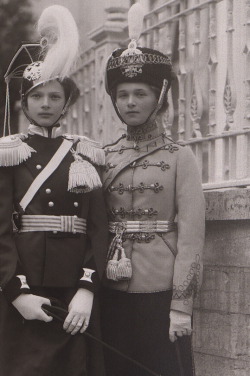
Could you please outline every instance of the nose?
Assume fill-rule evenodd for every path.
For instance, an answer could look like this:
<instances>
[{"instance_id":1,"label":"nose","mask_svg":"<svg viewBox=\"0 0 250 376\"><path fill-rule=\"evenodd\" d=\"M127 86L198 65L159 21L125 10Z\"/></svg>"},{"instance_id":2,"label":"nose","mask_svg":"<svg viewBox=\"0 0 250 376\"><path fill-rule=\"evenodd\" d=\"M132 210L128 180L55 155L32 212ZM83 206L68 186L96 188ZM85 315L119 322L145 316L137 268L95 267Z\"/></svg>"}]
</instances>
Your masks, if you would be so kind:
<instances>
[{"instance_id":1,"label":"nose","mask_svg":"<svg viewBox=\"0 0 250 376\"><path fill-rule=\"evenodd\" d=\"M50 106L50 104L48 96L44 96L43 99L42 104L42 108L49 108Z\"/></svg>"},{"instance_id":2,"label":"nose","mask_svg":"<svg viewBox=\"0 0 250 376\"><path fill-rule=\"evenodd\" d=\"M129 95L127 104L129 108L136 106L134 95L130 94L132 95Z\"/></svg>"}]
</instances>

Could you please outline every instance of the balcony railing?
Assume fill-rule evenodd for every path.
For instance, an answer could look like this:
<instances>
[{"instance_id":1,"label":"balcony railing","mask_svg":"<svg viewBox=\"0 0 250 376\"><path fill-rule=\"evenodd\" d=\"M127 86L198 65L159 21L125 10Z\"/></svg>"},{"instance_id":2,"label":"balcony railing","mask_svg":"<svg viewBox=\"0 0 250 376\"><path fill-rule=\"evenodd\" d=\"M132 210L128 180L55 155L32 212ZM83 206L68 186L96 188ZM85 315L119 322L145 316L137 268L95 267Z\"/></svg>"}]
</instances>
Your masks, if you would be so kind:
<instances>
[{"instance_id":1,"label":"balcony railing","mask_svg":"<svg viewBox=\"0 0 250 376\"><path fill-rule=\"evenodd\" d=\"M165 132L175 140L189 144L196 156L202 176L205 189L250 185L250 0L168 0L145 15L144 28L139 43L140 45L161 50L171 58L177 77L169 93L169 108L162 121ZM83 54L81 65L74 75L81 91L81 99L68 116L65 123L68 132L79 132L107 143L116 139L123 128L116 116L104 88L104 75L106 59L112 50L120 45L126 45L128 40L120 39L126 29L124 24L123 33L115 40L114 27L112 37L104 39L99 38L95 46Z\"/></svg>"}]
</instances>

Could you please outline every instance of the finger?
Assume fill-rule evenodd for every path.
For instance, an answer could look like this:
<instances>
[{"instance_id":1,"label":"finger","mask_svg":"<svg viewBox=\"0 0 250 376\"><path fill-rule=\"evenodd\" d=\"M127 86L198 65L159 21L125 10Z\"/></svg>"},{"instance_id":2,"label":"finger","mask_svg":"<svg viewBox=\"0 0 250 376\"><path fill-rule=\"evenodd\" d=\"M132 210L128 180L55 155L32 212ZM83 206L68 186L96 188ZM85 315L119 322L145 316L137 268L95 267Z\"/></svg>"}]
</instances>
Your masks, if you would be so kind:
<instances>
[{"instance_id":1,"label":"finger","mask_svg":"<svg viewBox=\"0 0 250 376\"><path fill-rule=\"evenodd\" d=\"M43 321L47 322L51 322L53 319L54 318L48 315L41 309L41 310L38 314L37 319Z\"/></svg>"},{"instance_id":2,"label":"finger","mask_svg":"<svg viewBox=\"0 0 250 376\"><path fill-rule=\"evenodd\" d=\"M74 328L71 332L71 335L75 335L82 327L83 324L82 321L79 320L77 324L76 324Z\"/></svg>"},{"instance_id":3,"label":"finger","mask_svg":"<svg viewBox=\"0 0 250 376\"><path fill-rule=\"evenodd\" d=\"M169 332L169 338L171 342L174 342L177 338L175 334L175 332Z\"/></svg>"},{"instance_id":4,"label":"finger","mask_svg":"<svg viewBox=\"0 0 250 376\"><path fill-rule=\"evenodd\" d=\"M82 333L87 329L89 325L89 322L86 318L84 322L84 323L80 331L80 333Z\"/></svg>"},{"instance_id":5,"label":"finger","mask_svg":"<svg viewBox=\"0 0 250 376\"><path fill-rule=\"evenodd\" d=\"M69 313L66 318L63 324L63 329L66 330L68 329L73 319L73 315Z\"/></svg>"},{"instance_id":6,"label":"finger","mask_svg":"<svg viewBox=\"0 0 250 376\"><path fill-rule=\"evenodd\" d=\"M176 333L178 337L182 337L184 335L183 332L184 331L179 331L181 330L177 331Z\"/></svg>"},{"instance_id":7,"label":"finger","mask_svg":"<svg viewBox=\"0 0 250 376\"><path fill-rule=\"evenodd\" d=\"M78 321L75 319L74 318L68 327L66 331L68 333L70 333L77 327Z\"/></svg>"}]
</instances>

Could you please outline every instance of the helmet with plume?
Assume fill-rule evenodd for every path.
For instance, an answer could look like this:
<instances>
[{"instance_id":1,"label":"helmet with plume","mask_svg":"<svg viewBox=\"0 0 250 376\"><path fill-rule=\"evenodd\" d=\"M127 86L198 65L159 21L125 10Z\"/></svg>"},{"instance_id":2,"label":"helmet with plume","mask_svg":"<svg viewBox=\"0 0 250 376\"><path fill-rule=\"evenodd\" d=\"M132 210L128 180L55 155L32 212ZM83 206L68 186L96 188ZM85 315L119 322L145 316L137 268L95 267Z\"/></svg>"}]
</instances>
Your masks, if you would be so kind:
<instances>
[{"instance_id":1,"label":"helmet with plume","mask_svg":"<svg viewBox=\"0 0 250 376\"><path fill-rule=\"evenodd\" d=\"M5 115L4 136L8 125L9 135L10 133L10 124L9 83L12 78L22 78L21 93L21 99L23 111L30 122L34 123L27 113L26 108L26 96L35 87L48 81L57 79L61 83L64 88L66 96L66 103L62 112L61 116L64 115L68 107L76 101L79 95L79 91L75 83L69 76L74 70L78 58L79 50L79 38L77 26L73 17L68 9L59 5L53 5L44 9L37 23L37 30L40 36L40 43L22 43L12 59L4 76L6 84L6 98Z\"/></svg>"},{"instance_id":2,"label":"helmet with plume","mask_svg":"<svg viewBox=\"0 0 250 376\"><path fill-rule=\"evenodd\" d=\"M106 90L111 97L113 104L118 115L121 118L115 102L114 93L113 91L119 83L140 82L146 83L159 89L161 93L158 102L157 107L154 111L155 114L162 105L163 99L170 87L172 81L175 77L170 59L169 57L157 50L144 47L137 47L137 41L139 40L143 25L144 11L142 7L139 3L135 3L129 10L128 15L128 26L130 41L128 48L119 48L113 51L106 64L105 80Z\"/></svg>"}]
</instances>

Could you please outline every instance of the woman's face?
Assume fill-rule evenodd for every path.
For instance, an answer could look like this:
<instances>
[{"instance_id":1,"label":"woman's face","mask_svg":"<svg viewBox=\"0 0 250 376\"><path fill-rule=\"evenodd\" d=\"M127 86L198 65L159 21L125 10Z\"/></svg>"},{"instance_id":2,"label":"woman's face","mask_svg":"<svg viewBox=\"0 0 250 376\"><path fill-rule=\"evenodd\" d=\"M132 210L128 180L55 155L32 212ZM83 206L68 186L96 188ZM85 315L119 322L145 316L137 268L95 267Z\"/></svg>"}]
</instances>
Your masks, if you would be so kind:
<instances>
[{"instance_id":1,"label":"woman's face","mask_svg":"<svg viewBox=\"0 0 250 376\"><path fill-rule=\"evenodd\" d=\"M121 116L125 123L131 126L136 126L142 124L144 124L150 115L154 110L157 104L158 100L154 91L148 84L144 83L122 83L117 85L116 103Z\"/></svg>"},{"instance_id":2,"label":"woman's face","mask_svg":"<svg viewBox=\"0 0 250 376\"><path fill-rule=\"evenodd\" d=\"M27 112L30 118L36 122L39 125L43 127L48 127L54 124L59 118L61 114L65 104L65 95L64 90L61 84L56 80L54 81L50 81L44 84L38 86L31 90L27 97Z\"/></svg>"}]
</instances>

